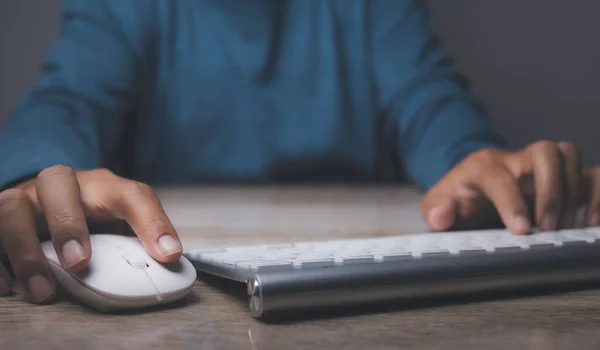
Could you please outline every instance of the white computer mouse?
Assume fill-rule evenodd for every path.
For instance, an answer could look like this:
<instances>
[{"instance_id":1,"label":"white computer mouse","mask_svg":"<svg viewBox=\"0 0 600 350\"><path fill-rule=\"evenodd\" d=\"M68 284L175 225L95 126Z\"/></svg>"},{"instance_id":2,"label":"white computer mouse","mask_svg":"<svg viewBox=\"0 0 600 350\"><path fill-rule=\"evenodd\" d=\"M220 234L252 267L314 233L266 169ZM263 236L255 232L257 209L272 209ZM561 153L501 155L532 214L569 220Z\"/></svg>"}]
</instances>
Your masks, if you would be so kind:
<instances>
[{"instance_id":1,"label":"white computer mouse","mask_svg":"<svg viewBox=\"0 0 600 350\"><path fill-rule=\"evenodd\" d=\"M88 267L81 272L73 273L65 270L61 265L51 241L43 242L42 248L48 260L55 279L66 291L79 301L99 311L105 312L110 311L148 307L167 303L180 299L188 294L196 281L197 273L193 265L184 257L173 263L161 263L152 258L145 250L138 238L107 234L95 234L90 236L92 251L92 255Z\"/></svg>"}]
</instances>

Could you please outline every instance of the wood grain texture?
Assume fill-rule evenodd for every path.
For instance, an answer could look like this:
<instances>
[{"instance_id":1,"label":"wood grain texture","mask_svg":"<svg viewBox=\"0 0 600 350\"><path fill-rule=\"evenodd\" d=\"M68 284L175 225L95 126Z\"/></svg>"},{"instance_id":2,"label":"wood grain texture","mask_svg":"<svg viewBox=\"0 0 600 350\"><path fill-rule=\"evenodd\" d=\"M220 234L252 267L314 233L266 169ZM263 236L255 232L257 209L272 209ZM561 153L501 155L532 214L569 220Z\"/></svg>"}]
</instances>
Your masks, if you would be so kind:
<instances>
[{"instance_id":1,"label":"wood grain texture","mask_svg":"<svg viewBox=\"0 0 600 350\"><path fill-rule=\"evenodd\" d=\"M201 278L189 298L168 307L116 315L98 314L61 296L53 305L35 306L23 302L18 289L13 296L0 299L0 349L245 349L365 349L376 350L399 349L488 349L519 349L542 350L567 349L597 349L600 342L600 292L592 290L542 296L448 304L428 307L355 313L351 310L343 314L279 324L265 324L251 318L245 302L237 298L236 287ZM300 239L309 240L336 237L357 237L415 232L426 228L419 215L419 194L411 189L395 188L191 188L167 189L159 191L165 208L177 227L186 247L240 243L281 242Z\"/></svg>"}]
</instances>

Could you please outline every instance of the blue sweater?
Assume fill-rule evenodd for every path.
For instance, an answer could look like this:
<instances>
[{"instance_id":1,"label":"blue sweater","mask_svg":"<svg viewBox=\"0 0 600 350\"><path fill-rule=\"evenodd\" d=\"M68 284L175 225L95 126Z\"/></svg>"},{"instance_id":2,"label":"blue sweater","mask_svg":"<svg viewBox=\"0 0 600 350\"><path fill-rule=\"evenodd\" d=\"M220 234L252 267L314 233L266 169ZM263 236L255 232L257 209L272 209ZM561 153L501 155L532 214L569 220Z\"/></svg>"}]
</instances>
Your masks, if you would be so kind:
<instances>
[{"instance_id":1,"label":"blue sweater","mask_svg":"<svg viewBox=\"0 0 600 350\"><path fill-rule=\"evenodd\" d=\"M406 177L426 190L468 154L478 149L506 147L503 140L496 135L471 94L465 88L434 35L426 3L419 0L94 0L65 0L61 20L61 33L55 46L45 59L39 80L20 101L0 134L0 187L59 163L76 169L111 168L118 174L153 184L175 184L220 181L266 182L315 180L384 181Z\"/></svg>"}]
</instances>

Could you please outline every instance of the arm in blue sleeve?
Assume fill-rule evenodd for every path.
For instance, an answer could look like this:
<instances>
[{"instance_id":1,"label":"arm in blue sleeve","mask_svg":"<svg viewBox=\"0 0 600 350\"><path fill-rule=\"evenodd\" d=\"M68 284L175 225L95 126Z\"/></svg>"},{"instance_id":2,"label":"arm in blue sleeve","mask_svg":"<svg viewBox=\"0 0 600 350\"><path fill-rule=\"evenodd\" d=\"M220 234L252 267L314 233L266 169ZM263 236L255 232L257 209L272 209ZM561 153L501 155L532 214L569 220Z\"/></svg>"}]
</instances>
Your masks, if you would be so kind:
<instances>
[{"instance_id":1,"label":"arm in blue sleeve","mask_svg":"<svg viewBox=\"0 0 600 350\"><path fill-rule=\"evenodd\" d=\"M474 151L486 148L507 148L506 143L492 128L472 95L467 91L434 34L425 1L413 0L372 0L370 4L373 59L372 63L380 105L386 120L386 134L390 137L400 156L408 176L423 190L428 190L454 166Z\"/></svg>"},{"instance_id":2,"label":"arm in blue sleeve","mask_svg":"<svg viewBox=\"0 0 600 350\"><path fill-rule=\"evenodd\" d=\"M57 43L44 62L40 78L30 91L21 99L0 133L0 189L20 179L36 174L45 168L59 164L69 166L75 169L89 169L101 167L114 150L121 132L122 118L134 105L136 87L136 63L141 53L141 27L136 16L142 15L134 11L131 4L139 2L101 0L89 1L65 0L61 20L61 31Z\"/></svg>"}]
</instances>

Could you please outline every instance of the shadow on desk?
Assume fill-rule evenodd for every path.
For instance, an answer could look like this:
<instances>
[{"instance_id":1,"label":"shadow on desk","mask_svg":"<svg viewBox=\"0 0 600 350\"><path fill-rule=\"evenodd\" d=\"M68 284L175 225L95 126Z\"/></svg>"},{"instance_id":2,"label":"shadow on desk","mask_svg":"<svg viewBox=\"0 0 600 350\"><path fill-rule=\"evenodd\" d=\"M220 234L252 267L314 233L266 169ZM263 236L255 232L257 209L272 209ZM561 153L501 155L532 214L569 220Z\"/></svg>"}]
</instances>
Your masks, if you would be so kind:
<instances>
[{"instance_id":1,"label":"shadow on desk","mask_svg":"<svg viewBox=\"0 0 600 350\"><path fill-rule=\"evenodd\" d=\"M490 292L483 292L471 293L441 297L433 297L415 298L414 300L394 302L367 303L349 306L340 306L326 308L302 309L281 311L264 316L260 321L267 324L287 324L304 322L316 320L352 317L373 314L393 313L418 309L423 309L454 305L460 305L510 299L522 299L539 296L546 296L571 293L588 290L600 289L600 281L563 285L532 288L522 288L518 290L509 290ZM198 279L221 292L233 297L247 307L248 303L245 284L231 280L222 278L209 274L198 272ZM252 317L249 311L247 317Z\"/></svg>"}]
</instances>

